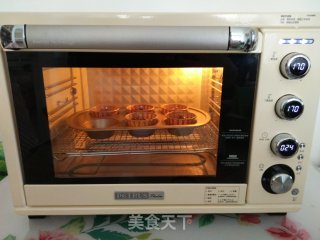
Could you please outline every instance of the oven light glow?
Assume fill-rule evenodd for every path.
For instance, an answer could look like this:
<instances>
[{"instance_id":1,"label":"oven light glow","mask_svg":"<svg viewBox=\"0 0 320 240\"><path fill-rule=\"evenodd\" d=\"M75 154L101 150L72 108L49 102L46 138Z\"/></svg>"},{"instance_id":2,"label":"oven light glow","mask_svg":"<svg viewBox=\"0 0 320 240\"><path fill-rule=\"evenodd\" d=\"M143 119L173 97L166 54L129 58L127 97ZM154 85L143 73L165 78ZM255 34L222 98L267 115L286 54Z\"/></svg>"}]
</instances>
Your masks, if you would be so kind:
<instances>
[{"instance_id":1,"label":"oven light glow","mask_svg":"<svg viewBox=\"0 0 320 240\"><path fill-rule=\"evenodd\" d=\"M310 38L284 38L279 40L279 44L291 44L289 45L294 44L312 44L314 43L314 39Z\"/></svg>"},{"instance_id":2,"label":"oven light glow","mask_svg":"<svg viewBox=\"0 0 320 240\"><path fill-rule=\"evenodd\" d=\"M182 70L185 75L194 76L200 76L202 73L202 68L182 68Z\"/></svg>"}]
</instances>

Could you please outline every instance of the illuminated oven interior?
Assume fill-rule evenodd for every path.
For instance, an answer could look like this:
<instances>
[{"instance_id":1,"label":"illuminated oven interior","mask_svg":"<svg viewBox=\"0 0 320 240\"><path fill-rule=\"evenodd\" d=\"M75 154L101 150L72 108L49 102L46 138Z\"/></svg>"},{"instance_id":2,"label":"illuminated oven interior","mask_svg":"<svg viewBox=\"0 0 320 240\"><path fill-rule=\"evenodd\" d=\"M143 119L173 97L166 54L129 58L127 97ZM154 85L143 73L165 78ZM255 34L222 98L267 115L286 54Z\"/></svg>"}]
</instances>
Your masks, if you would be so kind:
<instances>
[{"instance_id":1,"label":"illuminated oven interior","mask_svg":"<svg viewBox=\"0 0 320 240\"><path fill-rule=\"evenodd\" d=\"M55 176L59 178L96 177L141 177L164 176L216 176L217 153L223 71L220 66L211 68L43 68L43 74L50 131L52 146Z\"/></svg>"}]
</instances>

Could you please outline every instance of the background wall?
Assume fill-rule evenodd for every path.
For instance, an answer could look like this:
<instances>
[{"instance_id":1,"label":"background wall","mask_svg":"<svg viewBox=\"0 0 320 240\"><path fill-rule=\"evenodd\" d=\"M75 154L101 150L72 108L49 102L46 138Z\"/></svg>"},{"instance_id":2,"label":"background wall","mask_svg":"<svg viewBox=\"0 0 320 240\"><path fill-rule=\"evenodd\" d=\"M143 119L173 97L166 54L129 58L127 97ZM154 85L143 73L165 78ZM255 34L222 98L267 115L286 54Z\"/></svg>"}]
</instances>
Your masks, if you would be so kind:
<instances>
[{"instance_id":1,"label":"background wall","mask_svg":"<svg viewBox=\"0 0 320 240\"><path fill-rule=\"evenodd\" d=\"M53 1L47 0L27 0L16 0L6 4L2 4L0 12L54 12L95 12L99 13L114 12L124 13L129 12L216 12L220 13L233 12L243 12L248 13L252 12L256 13L263 12L319 12L319 2L316 0L293 0L279 1L275 0L263 1L259 1L259 5L255 0L238 1L240 0L229 0L225 3L214 4L216 3L211 0L164 0L160 1L156 0L119 0L115 1L111 0L93 0L89 1L85 0L57 0Z\"/></svg>"},{"instance_id":2,"label":"background wall","mask_svg":"<svg viewBox=\"0 0 320 240\"><path fill-rule=\"evenodd\" d=\"M317 118L316 125L314 129L314 132L313 143L311 147L312 149L311 156L311 160L315 163L320 167L320 99L319 98L318 104ZM319 95L320 95L320 92L319 90Z\"/></svg>"},{"instance_id":3,"label":"background wall","mask_svg":"<svg viewBox=\"0 0 320 240\"><path fill-rule=\"evenodd\" d=\"M3 148L1 142L0 143L0 181L7 175L7 171L5 163L4 158Z\"/></svg>"}]
</instances>

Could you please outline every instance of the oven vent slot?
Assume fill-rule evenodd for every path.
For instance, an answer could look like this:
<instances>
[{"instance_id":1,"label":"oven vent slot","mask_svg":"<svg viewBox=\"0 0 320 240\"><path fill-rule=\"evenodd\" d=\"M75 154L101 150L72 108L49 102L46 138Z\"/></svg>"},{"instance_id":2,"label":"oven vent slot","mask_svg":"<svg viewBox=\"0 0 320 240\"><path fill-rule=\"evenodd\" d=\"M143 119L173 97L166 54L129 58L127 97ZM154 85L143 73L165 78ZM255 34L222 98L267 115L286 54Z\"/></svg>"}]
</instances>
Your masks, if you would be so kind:
<instances>
[{"instance_id":1,"label":"oven vent slot","mask_svg":"<svg viewBox=\"0 0 320 240\"><path fill-rule=\"evenodd\" d=\"M227 27L193 26L195 27L183 26L176 27L170 26L76 26L66 25L62 26L52 25L3 25L1 28L1 38L2 46L6 49L21 49L25 48L34 49L92 49L101 50L124 51L140 50L141 51L180 51L202 51L225 50L250 51L255 49L258 34L256 29L244 27Z\"/></svg>"}]
</instances>

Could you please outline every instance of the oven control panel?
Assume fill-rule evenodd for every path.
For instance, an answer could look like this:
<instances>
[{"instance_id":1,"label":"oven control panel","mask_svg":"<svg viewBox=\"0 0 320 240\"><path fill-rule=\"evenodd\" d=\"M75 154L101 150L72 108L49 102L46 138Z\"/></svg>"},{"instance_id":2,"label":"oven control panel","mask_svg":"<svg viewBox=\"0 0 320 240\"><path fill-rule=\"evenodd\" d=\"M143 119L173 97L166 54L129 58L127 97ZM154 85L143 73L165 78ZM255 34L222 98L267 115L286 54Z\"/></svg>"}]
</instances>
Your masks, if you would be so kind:
<instances>
[{"instance_id":1,"label":"oven control panel","mask_svg":"<svg viewBox=\"0 0 320 240\"><path fill-rule=\"evenodd\" d=\"M275 109L276 113L279 118L289 120L293 120L299 118L302 114L304 109L304 105L303 100L291 94L287 94L279 98L277 102L276 101Z\"/></svg>"},{"instance_id":2,"label":"oven control panel","mask_svg":"<svg viewBox=\"0 0 320 240\"><path fill-rule=\"evenodd\" d=\"M297 139L296 139L291 135L287 133L280 133L273 138L270 146L272 151L275 155L280 157L282 158L286 158L291 157L297 153L299 147L299 143Z\"/></svg>"},{"instance_id":3,"label":"oven control panel","mask_svg":"<svg viewBox=\"0 0 320 240\"><path fill-rule=\"evenodd\" d=\"M294 182L294 173L290 167L286 165L281 164L277 164L268 168L264 173L262 177L262 184L265 190L270 193L275 194L280 194L288 192L292 187Z\"/></svg>"},{"instance_id":4,"label":"oven control panel","mask_svg":"<svg viewBox=\"0 0 320 240\"><path fill-rule=\"evenodd\" d=\"M307 173L306 169L310 160L310 154L319 101L319 93L315 88L318 84L318 74L312 66L320 61L320 57L316 50L320 47L316 39L320 38L320 33L310 29L306 29L282 32L274 29L262 29L264 44L262 51L255 110L251 149L247 199L248 203L299 204L303 201L303 191ZM301 39L301 41L283 41L283 39ZM303 41L311 36L311 41Z\"/></svg>"},{"instance_id":5,"label":"oven control panel","mask_svg":"<svg viewBox=\"0 0 320 240\"><path fill-rule=\"evenodd\" d=\"M290 79L296 79L304 77L309 71L311 67L310 59L304 54L298 53L292 52L294 53L290 53L283 58L280 65L280 69L281 73L285 78Z\"/></svg>"}]
</instances>

